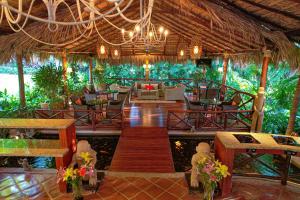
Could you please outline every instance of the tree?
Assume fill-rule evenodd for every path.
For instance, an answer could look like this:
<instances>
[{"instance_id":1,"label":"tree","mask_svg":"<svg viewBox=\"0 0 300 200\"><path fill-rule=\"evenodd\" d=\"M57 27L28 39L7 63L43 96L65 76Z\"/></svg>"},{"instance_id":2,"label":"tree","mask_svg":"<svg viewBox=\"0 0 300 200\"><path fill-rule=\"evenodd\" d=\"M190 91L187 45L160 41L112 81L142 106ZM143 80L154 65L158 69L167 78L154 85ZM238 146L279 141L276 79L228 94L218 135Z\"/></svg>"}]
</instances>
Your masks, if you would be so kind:
<instances>
[{"instance_id":1,"label":"tree","mask_svg":"<svg viewBox=\"0 0 300 200\"><path fill-rule=\"evenodd\" d=\"M300 97L300 74L298 77L298 84L297 84L295 93L291 109L290 114L290 116L287 129L286 131L286 135L291 135L294 130L295 124L297 113L299 109Z\"/></svg>"}]
</instances>

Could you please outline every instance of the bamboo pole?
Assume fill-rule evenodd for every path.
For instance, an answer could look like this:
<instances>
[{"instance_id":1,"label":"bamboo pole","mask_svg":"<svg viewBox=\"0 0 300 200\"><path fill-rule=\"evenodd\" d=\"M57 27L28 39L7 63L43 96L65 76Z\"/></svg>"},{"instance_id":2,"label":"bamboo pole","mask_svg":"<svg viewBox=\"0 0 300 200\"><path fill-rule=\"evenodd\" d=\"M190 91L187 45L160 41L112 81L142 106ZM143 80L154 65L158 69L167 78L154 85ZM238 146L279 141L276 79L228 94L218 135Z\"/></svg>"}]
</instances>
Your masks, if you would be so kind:
<instances>
[{"instance_id":1,"label":"bamboo pole","mask_svg":"<svg viewBox=\"0 0 300 200\"><path fill-rule=\"evenodd\" d=\"M265 91L263 87L260 87L258 93L258 94L255 99L254 104L254 112L252 118L251 132L261 132L262 130L263 121L264 115L264 110L265 98L264 91Z\"/></svg>"},{"instance_id":2,"label":"bamboo pole","mask_svg":"<svg viewBox=\"0 0 300 200\"><path fill-rule=\"evenodd\" d=\"M89 84L92 85L93 85L93 77L92 73L93 69L93 57L90 57L89 62Z\"/></svg>"},{"instance_id":3,"label":"bamboo pole","mask_svg":"<svg viewBox=\"0 0 300 200\"><path fill-rule=\"evenodd\" d=\"M271 51L269 50L264 50L264 54L262 67L261 78L260 83L260 87L266 88L264 87L266 87L267 77L268 66L271 56Z\"/></svg>"},{"instance_id":4,"label":"bamboo pole","mask_svg":"<svg viewBox=\"0 0 300 200\"><path fill-rule=\"evenodd\" d=\"M68 91L67 78L67 55L66 50L63 50L62 55L62 59L63 75L62 73L63 77L64 91L65 97L66 95L65 100L65 104L67 107L68 103L69 95Z\"/></svg>"},{"instance_id":5,"label":"bamboo pole","mask_svg":"<svg viewBox=\"0 0 300 200\"><path fill-rule=\"evenodd\" d=\"M147 55L146 57L145 66L146 64L145 69L145 77L148 82L149 79L149 72L150 74L149 69L149 60Z\"/></svg>"},{"instance_id":6,"label":"bamboo pole","mask_svg":"<svg viewBox=\"0 0 300 200\"><path fill-rule=\"evenodd\" d=\"M295 93L292 105L290 112L290 115L288 125L286 132L286 135L292 135L292 134L294 130L295 123L298 109L300 105L300 76L299 74L298 82L297 84Z\"/></svg>"},{"instance_id":7,"label":"bamboo pole","mask_svg":"<svg viewBox=\"0 0 300 200\"><path fill-rule=\"evenodd\" d=\"M221 95L220 100L222 100L222 102L225 98L226 89L225 84L226 86L227 72L228 68L229 54L225 53L224 52L223 68L223 75L222 82Z\"/></svg>"},{"instance_id":8,"label":"bamboo pole","mask_svg":"<svg viewBox=\"0 0 300 200\"><path fill-rule=\"evenodd\" d=\"M17 54L16 56L17 60L18 74L19 88L19 92L20 104L21 108L27 107L26 106L25 89L24 83L24 79L23 64L22 60L23 58L22 54Z\"/></svg>"}]
</instances>

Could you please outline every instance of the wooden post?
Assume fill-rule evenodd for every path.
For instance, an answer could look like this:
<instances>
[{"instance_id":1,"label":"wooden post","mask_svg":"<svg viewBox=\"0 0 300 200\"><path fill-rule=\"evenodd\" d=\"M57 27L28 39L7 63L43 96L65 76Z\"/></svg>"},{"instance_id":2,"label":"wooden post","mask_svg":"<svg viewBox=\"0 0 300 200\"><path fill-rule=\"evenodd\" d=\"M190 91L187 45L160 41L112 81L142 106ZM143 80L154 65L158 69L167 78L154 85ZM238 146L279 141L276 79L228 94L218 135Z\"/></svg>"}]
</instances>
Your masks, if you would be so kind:
<instances>
[{"instance_id":1,"label":"wooden post","mask_svg":"<svg viewBox=\"0 0 300 200\"><path fill-rule=\"evenodd\" d=\"M63 72L63 76L64 92L65 96L66 94L65 104L67 107L68 103L69 96L68 92L67 79L67 56L66 51L65 49L62 53L62 62Z\"/></svg>"},{"instance_id":2,"label":"wooden post","mask_svg":"<svg viewBox=\"0 0 300 200\"><path fill-rule=\"evenodd\" d=\"M92 85L93 85L93 79L92 75L93 65L93 59L94 58L90 57L89 62L89 84Z\"/></svg>"},{"instance_id":3,"label":"wooden post","mask_svg":"<svg viewBox=\"0 0 300 200\"><path fill-rule=\"evenodd\" d=\"M258 93L258 94L255 99L254 104L254 112L252 118L251 132L261 132L262 130L263 121L264 115L264 102L265 104L264 88L262 87L260 87Z\"/></svg>"},{"instance_id":4,"label":"wooden post","mask_svg":"<svg viewBox=\"0 0 300 200\"><path fill-rule=\"evenodd\" d=\"M225 84L226 86L226 81L228 66L229 56L226 52L224 55L223 66L223 73L222 84L221 91L220 100L223 101L224 101L225 97L226 89Z\"/></svg>"},{"instance_id":5,"label":"wooden post","mask_svg":"<svg viewBox=\"0 0 300 200\"><path fill-rule=\"evenodd\" d=\"M145 65L146 63L145 72L145 76L147 82L149 79L149 60L147 55L146 58Z\"/></svg>"},{"instance_id":6,"label":"wooden post","mask_svg":"<svg viewBox=\"0 0 300 200\"><path fill-rule=\"evenodd\" d=\"M229 56L226 52L224 55L223 66L223 72L222 85L226 85L226 81L228 66Z\"/></svg>"},{"instance_id":7,"label":"wooden post","mask_svg":"<svg viewBox=\"0 0 300 200\"><path fill-rule=\"evenodd\" d=\"M297 114L300 103L300 76L299 74L298 82L297 84L295 93L292 105L291 107L289 120L288 125L286 132L286 135L291 135L293 133L296 119Z\"/></svg>"},{"instance_id":8,"label":"wooden post","mask_svg":"<svg viewBox=\"0 0 300 200\"><path fill-rule=\"evenodd\" d=\"M20 105L22 108L26 107L25 89L24 82L23 64L22 61L22 54L18 54L16 55L17 61L18 73L19 87L19 91Z\"/></svg>"},{"instance_id":9,"label":"wooden post","mask_svg":"<svg viewBox=\"0 0 300 200\"><path fill-rule=\"evenodd\" d=\"M264 50L264 54L262 66L261 78L260 83L260 87L266 88L267 75L268 67L269 62L271 57L271 51L269 50Z\"/></svg>"}]
</instances>

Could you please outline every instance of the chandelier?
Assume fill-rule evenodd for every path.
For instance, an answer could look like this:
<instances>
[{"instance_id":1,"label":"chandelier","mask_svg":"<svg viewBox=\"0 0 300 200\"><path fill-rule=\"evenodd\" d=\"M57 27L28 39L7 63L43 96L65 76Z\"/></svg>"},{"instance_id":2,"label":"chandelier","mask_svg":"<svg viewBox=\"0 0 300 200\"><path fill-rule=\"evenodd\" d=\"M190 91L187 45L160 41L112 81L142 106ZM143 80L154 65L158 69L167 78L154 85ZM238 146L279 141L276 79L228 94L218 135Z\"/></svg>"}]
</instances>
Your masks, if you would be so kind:
<instances>
[{"instance_id":1,"label":"chandelier","mask_svg":"<svg viewBox=\"0 0 300 200\"><path fill-rule=\"evenodd\" d=\"M108 44L116 46L141 41L148 45L157 45L157 44L165 41L168 31L161 27L157 31L151 22L152 8L153 8L154 0L139 0L139 7L140 17L136 19L131 19L125 16L125 13L132 4L133 0L74 0L71 6L69 5L67 0L43 0L39 1L35 0L16 0L18 7L14 7L6 0L0 0L0 27L2 21L6 19L7 23L13 31L18 32L22 31L31 38L43 44L55 46L64 46L72 43L82 38L89 38L92 33L97 33L100 39ZM42 23L47 25L49 31L54 32L61 32L70 27L74 27L76 37L68 40L63 43L56 43L43 40L26 30L25 28L29 20ZM118 30L122 35L122 41L118 43L110 41L101 34L99 30L101 20L107 23L113 28ZM47 18L42 18L31 13L36 2L42 2L47 10ZM112 22L112 18L118 17L118 16L130 24L130 27L134 27L134 30L128 31ZM97 7L98 3L106 2L113 7L104 11ZM65 17L57 16L57 9L62 6L67 8L64 13Z\"/></svg>"}]
</instances>

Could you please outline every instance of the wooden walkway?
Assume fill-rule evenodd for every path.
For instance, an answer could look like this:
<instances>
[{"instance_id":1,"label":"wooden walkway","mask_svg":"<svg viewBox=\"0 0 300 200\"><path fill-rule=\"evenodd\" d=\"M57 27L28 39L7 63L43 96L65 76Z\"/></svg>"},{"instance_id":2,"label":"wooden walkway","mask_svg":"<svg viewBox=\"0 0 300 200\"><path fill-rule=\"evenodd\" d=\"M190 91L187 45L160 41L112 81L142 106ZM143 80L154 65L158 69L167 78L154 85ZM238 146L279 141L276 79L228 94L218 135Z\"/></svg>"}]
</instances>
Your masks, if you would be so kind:
<instances>
[{"instance_id":1,"label":"wooden walkway","mask_svg":"<svg viewBox=\"0 0 300 200\"><path fill-rule=\"evenodd\" d=\"M168 133L166 128L156 127L132 127L123 129L109 170L111 171L132 172L144 172L167 173L171 173L175 172L169 140Z\"/></svg>"}]
</instances>

